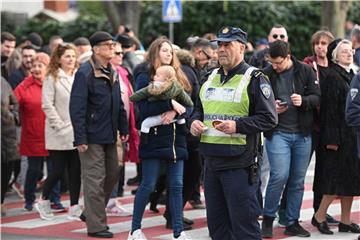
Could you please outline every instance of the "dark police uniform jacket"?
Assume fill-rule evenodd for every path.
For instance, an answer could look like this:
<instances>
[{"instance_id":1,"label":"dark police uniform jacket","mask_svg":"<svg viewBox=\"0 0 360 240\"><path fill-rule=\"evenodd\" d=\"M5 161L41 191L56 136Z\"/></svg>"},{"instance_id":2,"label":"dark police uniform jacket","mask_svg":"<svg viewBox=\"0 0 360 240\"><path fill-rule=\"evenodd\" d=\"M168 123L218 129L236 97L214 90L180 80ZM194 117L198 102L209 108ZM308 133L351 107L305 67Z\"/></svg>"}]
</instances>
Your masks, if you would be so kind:
<instances>
[{"instance_id":1,"label":"dark police uniform jacket","mask_svg":"<svg viewBox=\"0 0 360 240\"><path fill-rule=\"evenodd\" d=\"M351 82L350 89L350 90L347 97L346 106L346 111L345 115L347 124L356 128L357 134L357 143L358 157L360 160L360 73L356 74L358 75L355 75Z\"/></svg>"},{"instance_id":2,"label":"dark police uniform jacket","mask_svg":"<svg viewBox=\"0 0 360 240\"><path fill-rule=\"evenodd\" d=\"M200 143L200 147L199 149L201 154L208 157L207 159L211 159L207 165L208 167L220 170L225 169L244 168L253 164L255 159L259 154L258 147L260 143L260 133L271 129L276 126L278 120L275 105L274 96L269 82L266 76L262 74L259 70L253 72L249 85L248 84L247 91L249 98L249 116L237 119L236 122L236 133L238 133L246 135L247 145L232 145L214 144ZM236 74L244 74L250 66L243 61L238 65L228 72L226 76L222 68L220 68L217 73L221 75L221 81L225 84ZM192 121L197 120L204 121L204 116L203 109L200 98L198 99L195 111L192 118Z\"/></svg>"}]
</instances>

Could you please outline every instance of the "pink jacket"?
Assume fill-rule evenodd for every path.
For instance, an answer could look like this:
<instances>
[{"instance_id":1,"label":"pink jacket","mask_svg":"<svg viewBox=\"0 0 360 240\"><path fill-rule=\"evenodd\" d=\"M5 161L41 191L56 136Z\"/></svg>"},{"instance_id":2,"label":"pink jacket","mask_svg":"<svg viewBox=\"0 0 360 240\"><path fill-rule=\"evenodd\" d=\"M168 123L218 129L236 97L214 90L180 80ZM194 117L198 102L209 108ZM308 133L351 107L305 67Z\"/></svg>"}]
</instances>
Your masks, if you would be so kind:
<instances>
[{"instance_id":1,"label":"pink jacket","mask_svg":"<svg viewBox=\"0 0 360 240\"><path fill-rule=\"evenodd\" d=\"M139 143L140 143L138 130L136 128L135 124L135 120L134 103L130 101L128 100L130 99L125 99L123 102L128 101L130 106L128 115L129 115L128 123L129 127L129 135L128 146L125 150L124 148L125 153L124 157L124 161L130 161L135 163L139 163L138 150ZM131 85L128 79L128 73L126 69L120 66L116 68L116 70L123 82L129 90L129 96L133 95L133 90Z\"/></svg>"}]
</instances>

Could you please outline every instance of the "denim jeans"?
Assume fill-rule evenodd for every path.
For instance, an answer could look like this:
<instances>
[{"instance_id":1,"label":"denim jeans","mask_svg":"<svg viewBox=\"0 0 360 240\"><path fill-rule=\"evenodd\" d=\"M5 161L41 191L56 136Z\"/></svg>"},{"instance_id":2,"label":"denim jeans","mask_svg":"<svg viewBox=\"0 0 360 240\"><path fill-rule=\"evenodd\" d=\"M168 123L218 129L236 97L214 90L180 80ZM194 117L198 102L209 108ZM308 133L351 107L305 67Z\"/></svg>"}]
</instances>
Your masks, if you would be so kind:
<instances>
[{"instance_id":1,"label":"denim jeans","mask_svg":"<svg viewBox=\"0 0 360 240\"><path fill-rule=\"evenodd\" d=\"M140 185L136 193L134 204L134 209L132 223L132 231L134 231L141 228L141 223L143 215L145 208L149 201L149 196L153 191L155 187L157 181L161 166L161 164L167 164L167 174L169 201L169 205L171 213L171 218L174 234L175 235L179 235L183 230L183 210L182 199L183 177L183 172L184 160L177 160L176 162L159 160L160 159L147 159L142 161L142 180Z\"/></svg>"},{"instance_id":2,"label":"denim jeans","mask_svg":"<svg viewBox=\"0 0 360 240\"><path fill-rule=\"evenodd\" d=\"M309 160L311 148L311 134L305 136L304 134L298 133L287 133L279 131L275 131L271 139L267 139L265 144L270 166L270 177L266 192L264 211L264 216L275 217L278 209L280 197L287 182L288 185L287 201L285 214L288 226L293 224L297 220L299 219L304 189L304 182Z\"/></svg>"},{"instance_id":3,"label":"denim jeans","mask_svg":"<svg viewBox=\"0 0 360 240\"><path fill-rule=\"evenodd\" d=\"M36 199L35 194L36 186L38 179L38 178L41 174L43 170L43 162L45 161L46 157L41 157L37 156L35 157L29 156L28 159L28 168L27 170L24 191L26 205L32 205ZM60 183L58 180L58 183L53 187L49 196L50 201L54 203L59 203L60 201ZM47 161L47 171L51 173L51 160L50 162L48 158Z\"/></svg>"}]
</instances>

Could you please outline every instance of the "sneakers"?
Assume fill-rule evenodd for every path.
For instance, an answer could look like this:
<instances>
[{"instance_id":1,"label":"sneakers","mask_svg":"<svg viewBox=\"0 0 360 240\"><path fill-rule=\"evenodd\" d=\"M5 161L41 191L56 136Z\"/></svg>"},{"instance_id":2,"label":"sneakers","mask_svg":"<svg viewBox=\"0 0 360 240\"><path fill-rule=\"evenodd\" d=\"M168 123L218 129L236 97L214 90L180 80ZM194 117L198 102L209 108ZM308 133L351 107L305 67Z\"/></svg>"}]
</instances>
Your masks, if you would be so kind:
<instances>
[{"instance_id":1,"label":"sneakers","mask_svg":"<svg viewBox=\"0 0 360 240\"><path fill-rule=\"evenodd\" d=\"M184 231L182 231L179 237L175 238L174 236L173 239L174 240L190 240L192 239L188 236L186 234Z\"/></svg>"},{"instance_id":2,"label":"sneakers","mask_svg":"<svg viewBox=\"0 0 360 240\"><path fill-rule=\"evenodd\" d=\"M286 227L285 231L284 232L285 235L295 236L302 237L309 237L312 235L307 231L300 225L298 221L296 221L291 225Z\"/></svg>"},{"instance_id":3,"label":"sneakers","mask_svg":"<svg viewBox=\"0 0 360 240\"><path fill-rule=\"evenodd\" d=\"M48 220L49 221L54 219L54 215L51 211L50 206L50 202L49 200L45 200L41 199L35 205L35 209L39 212L40 216L40 218L44 220Z\"/></svg>"},{"instance_id":4,"label":"sneakers","mask_svg":"<svg viewBox=\"0 0 360 240\"><path fill-rule=\"evenodd\" d=\"M189 202L191 205L193 209L204 209L206 208L204 204L203 204L201 200L190 200Z\"/></svg>"},{"instance_id":5,"label":"sneakers","mask_svg":"<svg viewBox=\"0 0 360 240\"><path fill-rule=\"evenodd\" d=\"M68 210L68 219L71 220L80 220L80 215L82 214L82 210L80 206L78 205L72 205L74 206L70 206Z\"/></svg>"},{"instance_id":6,"label":"sneakers","mask_svg":"<svg viewBox=\"0 0 360 240\"><path fill-rule=\"evenodd\" d=\"M24 192L23 194L23 188L20 183L16 182L14 182L11 186L12 188L18 195L21 199L24 199L24 194L23 196Z\"/></svg>"},{"instance_id":7,"label":"sneakers","mask_svg":"<svg viewBox=\"0 0 360 240\"><path fill-rule=\"evenodd\" d=\"M132 213L128 211L128 210L121 206L115 205L111 207L107 207L106 210L106 215L109 216L120 216L122 217L127 216L131 216L132 214Z\"/></svg>"},{"instance_id":8,"label":"sneakers","mask_svg":"<svg viewBox=\"0 0 360 240\"><path fill-rule=\"evenodd\" d=\"M56 212L57 213L61 212L65 212L66 210L64 206L59 202L60 203L51 203L51 208L52 212Z\"/></svg>"},{"instance_id":9,"label":"sneakers","mask_svg":"<svg viewBox=\"0 0 360 240\"><path fill-rule=\"evenodd\" d=\"M129 233L127 240L147 240L147 239L144 234L141 230L142 229L139 229L135 231L131 234L131 230Z\"/></svg>"}]
</instances>

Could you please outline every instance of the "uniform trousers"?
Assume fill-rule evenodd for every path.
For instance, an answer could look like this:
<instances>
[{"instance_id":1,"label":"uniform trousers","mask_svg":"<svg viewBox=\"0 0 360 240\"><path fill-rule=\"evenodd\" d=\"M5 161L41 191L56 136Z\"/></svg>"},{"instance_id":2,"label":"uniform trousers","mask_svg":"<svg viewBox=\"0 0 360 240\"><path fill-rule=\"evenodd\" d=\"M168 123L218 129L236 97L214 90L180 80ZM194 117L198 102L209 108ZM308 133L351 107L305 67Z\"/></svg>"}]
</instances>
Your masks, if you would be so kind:
<instances>
[{"instance_id":1,"label":"uniform trousers","mask_svg":"<svg viewBox=\"0 0 360 240\"><path fill-rule=\"evenodd\" d=\"M260 226L256 218L261 214L261 207L258 196L260 184L260 180L251 184L249 181L249 169L247 168L220 170L211 169L206 162L209 161L205 155L205 176L204 181L206 206L208 226L210 237L214 240L251 240L255 239L260 240L261 238Z\"/></svg>"}]
</instances>

